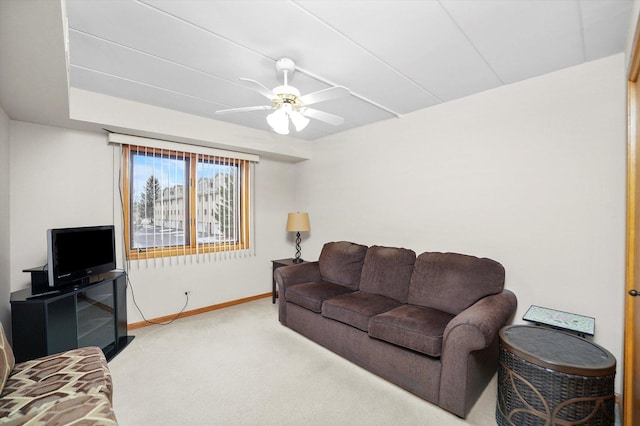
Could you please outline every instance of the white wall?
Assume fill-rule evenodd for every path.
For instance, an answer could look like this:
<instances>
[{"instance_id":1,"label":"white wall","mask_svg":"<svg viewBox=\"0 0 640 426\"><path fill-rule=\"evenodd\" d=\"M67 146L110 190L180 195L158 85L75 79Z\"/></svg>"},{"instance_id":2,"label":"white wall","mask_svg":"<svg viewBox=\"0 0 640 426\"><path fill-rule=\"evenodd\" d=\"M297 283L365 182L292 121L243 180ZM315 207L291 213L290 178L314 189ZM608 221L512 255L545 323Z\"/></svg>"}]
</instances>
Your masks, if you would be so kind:
<instances>
[{"instance_id":1,"label":"white wall","mask_svg":"<svg viewBox=\"0 0 640 426\"><path fill-rule=\"evenodd\" d=\"M28 286L30 282L29 275L20 271L27 268L46 265L46 229L51 228L108 224L113 223L112 148L107 145L105 136L97 133L76 131L15 121L11 121L11 181L10 185L11 239L11 281L13 290Z\"/></svg>"},{"instance_id":2,"label":"white wall","mask_svg":"<svg viewBox=\"0 0 640 426\"><path fill-rule=\"evenodd\" d=\"M10 173L9 169L10 161L9 157L10 135L10 119L0 105L0 319L6 332L10 335L10 307L9 303L11 290L10 283L10 246L9 231L10 227L9 206L10 199L9 192Z\"/></svg>"},{"instance_id":3,"label":"white wall","mask_svg":"<svg viewBox=\"0 0 640 426\"><path fill-rule=\"evenodd\" d=\"M107 145L105 134L65 129L15 121L11 121L11 181L10 185L11 239L11 289L15 290L30 286L29 275L20 271L27 268L46 264L46 228L121 223L116 215L118 199L114 181L114 147ZM256 167L256 256L251 258L226 260L210 263L183 263L153 262L133 266L130 275L136 299L146 318L150 319L179 312L185 301L184 290L191 290L188 310L264 293L271 292L271 260L288 256L292 250L285 231L286 214L293 205L294 191L290 183L294 181L295 168L292 164L263 159ZM129 323L142 320L130 297L128 303Z\"/></svg>"},{"instance_id":4,"label":"white wall","mask_svg":"<svg viewBox=\"0 0 640 426\"><path fill-rule=\"evenodd\" d=\"M324 241L349 240L361 243L407 247L417 251L451 251L489 257L501 262L506 267L506 286L517 295L519 304L515 319L518 323L527 308L534 304L596 317L595 341L612 351L619 363L617 388L620 392L624 289L626 133L624 55L618 55L486 92L316 141L310 161L298 164L298 205L310 213L312 231L303 242L304 257L317 258Z\"/></svg>"}]
</instances>

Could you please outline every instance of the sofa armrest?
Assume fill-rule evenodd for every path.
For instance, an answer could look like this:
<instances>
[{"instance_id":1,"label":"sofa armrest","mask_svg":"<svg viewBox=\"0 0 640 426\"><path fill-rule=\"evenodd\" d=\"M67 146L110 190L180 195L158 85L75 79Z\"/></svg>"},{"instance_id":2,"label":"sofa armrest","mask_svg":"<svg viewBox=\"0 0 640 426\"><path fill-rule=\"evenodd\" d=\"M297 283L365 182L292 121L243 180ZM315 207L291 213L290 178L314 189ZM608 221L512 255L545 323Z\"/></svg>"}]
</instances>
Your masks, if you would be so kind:
<instances>
[{"instance_id":1,"label":"sofa armrest","mask_svg":"<svg viewBox=\"0 0 640 426\"><path fill-rule=\"evenodd\" d=\"M485 297L481 299L465 310L460 313L449 322L444 332L443 341L443 347L448 344L468 344L470 350L482 349L488 347L497 335L499 331L509 320L515 312L517 305L517 301L515 296L510 290L503 290L501 293ZM460 327L473 327L473 333L478 340L473 344L469 342L455 340L459 335L461 331L466 334L470 331Z\"/></svg>"},{"instance_id":2,"label":"sofa armrest","mask_svg":"<svg viewBox=\"0 0 640 426\"><path fill-rule=\"evenodd\" d=\"M274 274L274 277L278 285L279 293L279 319L282 324L286 326L286 291L289 286L303 283L321 281L321 276L319 266L319 261L307 262L294 265L277 268Z\"/></svg>"},{"instance_id":3,"label":"sofa armrest","mask_svg":"<svg viewBox=\"0 0 640 426\"><path fill-rule=\"evenodd\" d=\"M495 373L497 366L497 337L499 330L509 322L514 314L517 306L516 296L510 290L504 290L498 294L484 297L452 319L445 329L443 339L441 360L442 364L439 405L444 408L464 418Z\"/></svg>"},{"instance_id":4,"label":"sofa armrest","mask_svg":"<svg viewBox=\"0 0 640 426\"><path fill-rule=\"evenodd\" d=\"M319 267L319 261L307 262L294 265L286 266L276 269L274 276L279 286L280 291L286 290L286 287L292 285L309 282L320 281L321 277Z\"/></svg>"}]
</instances>

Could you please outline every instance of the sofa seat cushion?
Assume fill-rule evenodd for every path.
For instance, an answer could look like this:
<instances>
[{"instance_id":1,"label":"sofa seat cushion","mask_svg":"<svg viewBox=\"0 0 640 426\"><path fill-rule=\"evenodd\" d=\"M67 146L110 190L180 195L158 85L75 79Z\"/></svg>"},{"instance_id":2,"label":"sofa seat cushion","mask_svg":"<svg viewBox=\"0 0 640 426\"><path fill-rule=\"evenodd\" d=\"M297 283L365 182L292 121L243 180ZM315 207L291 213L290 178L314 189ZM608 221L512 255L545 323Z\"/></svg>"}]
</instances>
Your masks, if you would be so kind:
<instances>
[{"instance_id":1,"label":"sofa seat cushion","mask_svg":"<svg viewBox=\"0 0 640 426\"><path fill-rule=\"evenodd\" d=\"M352 292L353 290L341 285L323 281L314 282L294 285L287 288L286 295L287 302L293 303L317 313L321 313L323 301L343 294Z\"/></svg>"},{"instance_id":2,"label":"sofa seat cushion","mask_svg":"<svg viewBox=\"0 0 640 426\"><path fill-rule=\"evenodd\" d=\"M322 316L339 321L357 328L364 331L368 331L368 326L370 318L374 316L400 306L400 303L393 299L383 296L382 296L359 291L343 295L324 301L322 308Z\"/></svg>"},{"instance_id":3,"label":"sofa seat cushion","mask_svg":"<svg viewBox=\"0 0 640 426\"><path fill-rule=\"evenodd\" d=\"M422 353L435 357L440 357L442 350L442 343L444 331L448 323L453 319L454 315L430 308L406 304L371 318L369 325L369 336Z\"/></svg>"},{"instance_id":4,"label":"sofa seat cushion","mask_svg":"<svg viewBox=\"0 0 640 426\"><path fill-rule=\"evenodd\" d=\"M16 364L0 395L0 417L7 416L20 412L25 414L34 409L41 409L67 396L90 395L102 395L111 403L113 390L112 379L105 357L100 349L96 347L84 347Z\"/></svg>"}]
</instances>

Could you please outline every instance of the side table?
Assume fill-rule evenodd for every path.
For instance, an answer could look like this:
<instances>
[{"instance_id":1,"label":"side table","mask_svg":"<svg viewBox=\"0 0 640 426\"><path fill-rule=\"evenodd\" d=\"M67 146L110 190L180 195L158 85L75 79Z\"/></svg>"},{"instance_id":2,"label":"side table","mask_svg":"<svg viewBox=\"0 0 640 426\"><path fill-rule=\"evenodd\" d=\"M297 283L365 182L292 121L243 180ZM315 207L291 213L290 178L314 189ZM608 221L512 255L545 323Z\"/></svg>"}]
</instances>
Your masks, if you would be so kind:
<instances>
[{"instance_id":1,"label":"side table","mask_svg":"<svg viewBox=\"0 0 640 426\"><path fill-rule=\"evenodd\" d=\"M499 334L498 395L496 414L497 425L613 425L615 420L614 407L615 403L614 382L616 367L615 357L607 350L582 338L566 332L537 326L523 325L511 325L503 328Z\"/></svg>"},{"instance_id":2,"label":"side table","mask_svg":"<svg viewBox=\"0 0 640 426\"><path fill-rule=\"evenodd\" d=\"M273 267L272 274L272 303L275 304L275 301L278 296L276 289L276 282L274 274L277 269L281 267L286 266L296 265L293 258L285 258L287 259L272 260ZM298 265L307 262L303 261L304 262L297 263Z\"/></svg>"}]
</instances>

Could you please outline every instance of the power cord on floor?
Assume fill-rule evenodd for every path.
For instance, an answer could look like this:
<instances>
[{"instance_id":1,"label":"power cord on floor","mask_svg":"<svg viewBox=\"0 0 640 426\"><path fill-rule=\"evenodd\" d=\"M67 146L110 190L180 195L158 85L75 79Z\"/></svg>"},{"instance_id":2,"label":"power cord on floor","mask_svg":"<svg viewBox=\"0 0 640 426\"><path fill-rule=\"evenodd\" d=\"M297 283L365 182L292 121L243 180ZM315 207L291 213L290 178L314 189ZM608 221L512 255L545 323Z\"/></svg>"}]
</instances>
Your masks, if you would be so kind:
<instances>
[{"instance_id":1,"label":"power cord on floor","mask_svg":"<svg viewBox=\"0 0 640 426\"><path fill-rule=\"evenodd\" d=\"M185 310L188 304L189 300L189 292L185 291L186 300L184 305L180 311L171 319L165 322L158 322L146 319L141 309L137 303L133 286L128 274L126 274L127 280L128 285L131 290L132 298L134 304L137 310L141 316L144 322L151 324L158 325L168 325L170 324L180 317L180 316Z\"/></svg>"}]
</instances>

